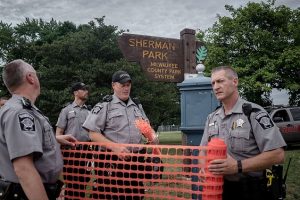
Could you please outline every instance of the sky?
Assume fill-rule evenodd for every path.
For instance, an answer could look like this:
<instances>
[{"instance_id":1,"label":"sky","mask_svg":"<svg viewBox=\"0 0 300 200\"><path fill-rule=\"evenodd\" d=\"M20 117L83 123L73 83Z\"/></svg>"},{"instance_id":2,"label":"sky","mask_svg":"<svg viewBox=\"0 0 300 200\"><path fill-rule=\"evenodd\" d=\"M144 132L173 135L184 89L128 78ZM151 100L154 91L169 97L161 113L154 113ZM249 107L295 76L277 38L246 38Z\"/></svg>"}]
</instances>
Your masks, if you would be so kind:
<instances>
[{"instance_id":1,"label":"sky","mask_svg":"<svg viewBox=\"0 0 300 200\"><path fill-rule=\"evenodd\" d=\"M154 0L0 0L0 20L9 23L16 24L24 21L25 17L34 18L41 18L48 21L52 18L59 21L71 21L78 25L87 23L97 17L105 16L105 24L118 26L121 29L128 30L132 33L152 36L178 38L180 37L180 31L186 28L205 30L213 25L216 20L218 14L222 16L230 14L224 8L225 4L231 5L236 8L247 5L248 1L244 0ZM277 0L275 5L285 5L291 8L295 8L300 7L300 0Z\"/></svg>"},{"instance_id":2,"label":"sky","mask_svg":"<svg viewBox=\"0 0 300 200\"><path fill-rule=\"evenodd\" d=\"M175 38L180 38L180 31L186 28L197 30L205 30L212 26L217 20L217 15L224 16L228 16L229 12L223 7L227 4L236 7L244 6L250 1L244 0L0 0L0 20L6 23L11 23L15 25L24 21L25 17L34 18L41 18L47 22L52 18L59 21L70 21L78 25L87 23L95 18L105 16L105 25L111 25L118 26L118 29L129 30L129 33L136 34L160 37ZM300 8L300 0L277 0L275 5L285 5L293 9ZM255 0L254 2L261 2L261 0Z\"/></svg>"}]
</instances>

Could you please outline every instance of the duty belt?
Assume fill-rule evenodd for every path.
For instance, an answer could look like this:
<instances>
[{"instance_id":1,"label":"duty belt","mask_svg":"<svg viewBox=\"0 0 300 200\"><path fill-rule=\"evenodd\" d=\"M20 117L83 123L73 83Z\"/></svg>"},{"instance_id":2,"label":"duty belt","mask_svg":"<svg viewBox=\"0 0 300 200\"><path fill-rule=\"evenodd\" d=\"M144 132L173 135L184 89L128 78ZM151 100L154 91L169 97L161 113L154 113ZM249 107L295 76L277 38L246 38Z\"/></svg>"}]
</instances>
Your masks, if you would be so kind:
<instances>
[{"instance_id":1,"label":"duty belt","mask_svg":"<svg viewBox=\"0 0 300 200\"><path fill-rule=\"evenodd\" d=\"M21 184L17 183L9 182L2 179L0 179L0 200L14 200L12 199L19 200L26 200L28 199L23 190L21 186ZM58 197L59 197L63 183L63 182L59 180L55 183L44 183L44 186L49 200L54 200Z\"/></svg>"}]
</instances>

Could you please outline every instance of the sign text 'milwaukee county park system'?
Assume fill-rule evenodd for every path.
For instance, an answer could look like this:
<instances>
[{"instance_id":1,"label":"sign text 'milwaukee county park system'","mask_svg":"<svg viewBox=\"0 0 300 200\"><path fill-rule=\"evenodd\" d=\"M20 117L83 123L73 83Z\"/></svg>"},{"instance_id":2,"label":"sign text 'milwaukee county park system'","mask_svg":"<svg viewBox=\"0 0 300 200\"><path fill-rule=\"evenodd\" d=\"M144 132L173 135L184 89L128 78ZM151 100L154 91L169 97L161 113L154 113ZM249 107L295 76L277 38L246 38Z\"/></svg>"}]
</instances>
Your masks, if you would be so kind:
<instances>
[{"instance_id":1,"label":"sign text 'milwaukee county park system'","mask_svg":"<svg viewBox=\"0 0 300 200\"><path fill-rule=\"evenodd\" d=\"M149 80L155 81L174 82L182 82L184 77L183 56L182 41L177 39L165 38L140 35L127 34L123 34L119 39L119 45L122 52L125 58L130 61L138 62L142 68Z\"/></svg>"}]
</instances>

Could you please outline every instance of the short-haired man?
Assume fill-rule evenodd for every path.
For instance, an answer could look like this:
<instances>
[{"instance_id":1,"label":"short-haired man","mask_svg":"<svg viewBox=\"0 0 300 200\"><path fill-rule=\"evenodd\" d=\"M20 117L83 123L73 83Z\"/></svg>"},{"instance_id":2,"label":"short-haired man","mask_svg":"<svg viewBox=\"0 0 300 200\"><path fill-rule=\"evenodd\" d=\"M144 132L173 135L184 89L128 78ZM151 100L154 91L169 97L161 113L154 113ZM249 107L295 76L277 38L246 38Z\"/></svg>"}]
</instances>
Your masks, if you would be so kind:
<instances>
[{"instance_id":1,"label":"short-haired man","mask_svg":"<svg viewBox=\"0 0 300 200\"><path fill-rule=\"evenodd\" d=\"M135 120L140 118L148 120L141 105L130 98L131 84L132 84L130 75L124 71L116 71L112 77L112 86L114 93L111 97L104 102L96 104L91 113L87 118L83 126L90 131L89 134L92 141L104 143L108 144L106 147L110 150L116 153L128 153L132 151L138 153L139 149L132 148L130 149L122 146L108 145L118 143L123 144L142 144L142 137L139 131L135 126ZM117 187L110 190L110 188L98 187L98 192L104 192L107 190L117 194L115 195L106 195L102 194L93 198L108 199L143 199L144 189L139 189L135 187L138 186L143 187L143 182L132 179L124 182L117 181ZM103 167L102 160L109 162L108 157L104 155L103 157L99 158L100 162L98 167ZM131 158L131 164L135 162L139 162L144 156ZM112 156L111 160L126 159L121 154L117 156ZM122 165L118 164L118 168L121 169L129 170L130 165ZM105 179L103 180L98 180L99 183L110 183L110 179ZM98 170L98 175L105 176L105 171ZM126 185L130 185L131 188L122 189ZM115 175L119 178L125 178L120 175ZM118 196L118 194L123 193L124 195ZM111 179L113 175L109 175ZM133 165L130 166L134 168Z\"/></svg>"},{"instance_id":2,"label":"short-haired man","mask_svg":"<svg viewBox=\"0 0 300 200\"><path fill-rule=\"evenodd\" d=\"M89 135L87 130L82 127L83 124L85 120L89 113L88 106L85 104L88 99L89 92L88 90L88 86L81 82L77 82L77 83L72 84L71 89L72 94L74 97L74 101L63 108L60 113L58 120L56 124L56 135L73 135L78 141L85 142L90 141Z\"/></svg>"},{"instance_id":3,"label":"short-haired man","mask_svg":"<svg viewBox=\"0 0 300 200\"><path fill-rule=\"evenodd\" d=\"M5 190L8 182L13 187L7 187L10 189L14 188L14 190L9 190L3 195L7 195L7 199L19 199L23 200L30 199L49 199L54 200L60 194L60 188L57 187L58 178L63 166L63 162L59 145L56 141L52 127L48 120L34 104L37 98L40 94L40 83L35 70L31 65L20 59L8 63L3 69L3 81L12 96L0 110L0 187ZM59 137L60 142L67 143L66 137ZM57 190L53 190L56 186Z\"/></svg>"},{"instance_id":4,"label":"short-haired man","mask_svg":"<svg viewBox=\"0 0 300 200\"><path fill-rule=\"evenodd\" d=\"M226 66L222 66L212 69L211 80L213 90L217 99L221 101L222 106L214 112L209 115L207 119L201 145L207 145L211 138L217 137L224 139L227 146L227 159L220 159L214 160L209 163L208 170L215 175L224 175L223 200L268 200L269 196L266 189L267 185L263 176L263 171L273 165L282 163L284 160L284 150L283 148L286 144L278 128L270 118L267 112L260 106L242 99L239 95L238 88L238 75L232 67Z\"/></svg>"},{"instance_id":5,"label":"short-haired man","mask_svg":"<svg viewBox=\"0 0 300 200\"><path fill-rule=\"evenodd\" d=\"M56 136L65 135L71 135L81 142L89 142L90 140L89 135L87 130L82 127L83 124L90 111L88 110L88 106L85 104L88 99L89 92L88 90L88 86L81 82L77 82L71 85L71 92L74 98L74 101L63 108L60 113L58 120L56 124ZM64 157L67 157L64 161L64 165L84 166L84 168L80 167L70 168L72 167L64 167L64 172L73 173L78 173L81 175L74 176L69 175L64 177L66 182L69 181L77 181L83 184L67 183L66 185L68 189L67 190L65 199L73 198L78 197L85 198L85 192L78 193L77 190L79 189L85 191L85 183L91 179L81 176L90 173L86 168L87 162L78 160L73 161L72 159L69 163L69 152L64 152ZM88 150L89 146L80 144L76 146L76 150ZM75 157L80 158L80 154L75 154ZM92 155L88 154L89 158Z\"/></svg>"}]
</instances>

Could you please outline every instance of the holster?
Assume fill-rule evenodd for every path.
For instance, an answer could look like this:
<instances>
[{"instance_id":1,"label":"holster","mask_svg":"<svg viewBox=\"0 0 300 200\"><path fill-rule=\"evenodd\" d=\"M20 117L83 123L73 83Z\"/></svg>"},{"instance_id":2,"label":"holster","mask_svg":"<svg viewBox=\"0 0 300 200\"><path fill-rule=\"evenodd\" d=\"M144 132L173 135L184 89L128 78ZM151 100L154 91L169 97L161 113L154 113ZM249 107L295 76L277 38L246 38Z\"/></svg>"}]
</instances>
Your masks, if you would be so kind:
<instances>
[{"instance_id":1,"label":"holster","mask_svg":"<svg viewBox=\"0 0 300 200\"><path fill-rule=\"evenodd\" d=\"M49 199L54 199L54 200L60 196L60 193L62 188L64 184L62 181L58 180L56 183L52 184L44 183L44 185L47 195Z\"/></svg>"},{"instance_id":2,"label":"holster","mask_svg":"<svg viewBox=\"0 0 300 200\"><path fill-rule=\"evenodd\" d=\"M18 183L14 183L6 181L0 179L0 200L4 200L21 199L28 199L25 194L23 190L21 185ZM63 185L64 185L62 181L58 180L56 183L52 184L44 183L44 186L49 200L54 200L59 197Z\"/></svg>"},{"instance_id":3,"label":"holster","mask_svg":"<svg viewBox=\"0 0 300 200\"><path fill-rule=\"evenodd\" d=\"M274 165L273 164L272 169L267 169L265 172L265 176L268 182L267 187L267 189L272 200L275 199L273 200L285 199L286 197L286 186L283 180L283 166L281 165Z\"/></svg>"},{"instance_id":4,"label":"holster","mask_svg":"<svg viewBox=\"0 0 300 200\"><path fill-rule=\"evenodd\" d=\"M13 185L13 183L5 181L1 179L0 180L0 200L8 200L9 193L11 192Z\"/></svg>"}]
</instances>

